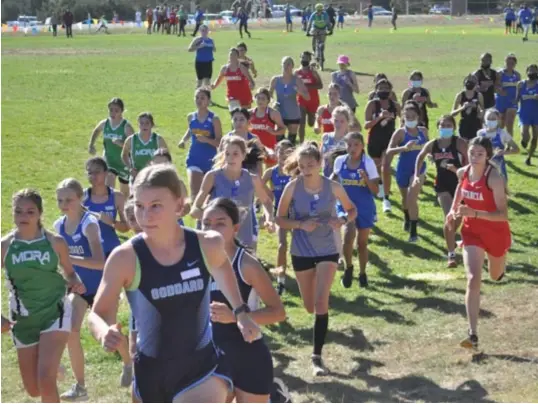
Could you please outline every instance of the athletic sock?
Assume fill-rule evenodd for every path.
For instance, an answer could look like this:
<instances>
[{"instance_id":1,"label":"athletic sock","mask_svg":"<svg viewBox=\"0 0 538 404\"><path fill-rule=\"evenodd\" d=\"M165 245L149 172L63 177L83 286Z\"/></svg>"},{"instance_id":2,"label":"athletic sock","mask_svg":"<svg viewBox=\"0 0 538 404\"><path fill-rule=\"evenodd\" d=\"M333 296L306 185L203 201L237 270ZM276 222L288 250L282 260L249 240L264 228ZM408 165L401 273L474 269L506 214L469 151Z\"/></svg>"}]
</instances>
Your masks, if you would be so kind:
<instances>
[{"instance_id":1,"label":"athletic sock","mask_svg":"<svg viewBox=\"0 0 538 404\"><path fill-rule=\"evenodd\" d=\"M384 198L384 200L389 200L389 195L385 195Z\"/></svg>"},{"instance_id":2,"label":"athletic sock","mask_svg":"<svg viewBox=\"0 0 538 404\"><path fill-rule=\"evenodd\" d=\"M410 236L412 237L416 237L417 235L417 228L418 220L410 220Z\"/></svg>"},{"instance_id":3,"label":"athletic sock","mask_svg":"<svg viewBox=\"0 0 538 404\"><path fill-rule=\"evenodd\" d=\"M293 134L289 133L288 135L288 139L294 146L296 143L297 134Z\"/></svg>"},{"instance_id":4,"label":"athletic sock","mask_svg":"<svg viewBox=\"0 0 538 404\"><path fill-rule=\"evenodd\" d=\"M328 312L327 314L317 315L315 316L314 333L314 346L313 355L321 355L323 346L325 342L326 334L327 334L329 317Z\"/></svg>"},{"instance_id":5,"label":"athletic sock","mask_svg":"<svg viewBox=\"0 0 538 404\"><path fill-rule=\"evenodd\" d=\"M408 210L404 209L403 213L404 211L405 222L409 222L410 220L410 218Z\"/></svg>"}]
</instances>

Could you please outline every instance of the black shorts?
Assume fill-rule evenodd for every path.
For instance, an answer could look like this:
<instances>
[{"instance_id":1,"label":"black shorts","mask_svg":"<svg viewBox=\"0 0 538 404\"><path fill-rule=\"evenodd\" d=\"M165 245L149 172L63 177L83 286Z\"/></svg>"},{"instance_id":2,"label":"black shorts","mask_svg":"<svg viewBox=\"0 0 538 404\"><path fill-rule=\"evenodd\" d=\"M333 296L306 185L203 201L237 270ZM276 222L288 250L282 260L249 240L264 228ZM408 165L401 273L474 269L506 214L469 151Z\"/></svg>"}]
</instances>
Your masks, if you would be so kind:
<instances>
[{"instance_id":1,"label":"black shorts","mask_svg":"<svg viewBox=\"0 0 538 404\"><path fill-rule=\"evenodd\" d=\"M233 387L229 376L221 368L219 362L221 360L212 342L205 347L191 355L184 355L178 358L156 359L137 352L134 359L134 378L133 387L134 393L142 402L163 403L171 403L177 396L201 383L206 379L212 376L221 377L230 383L230 387Z\"/></svg>"},{"instance_id":2,"label":"black shorts","mask_svg":"<svg viewBox=\"0 0 538 404\"><path fill-rule=\"evenodd\" d=\"M513 21L511 20L505 20L505 26L507 27L511 27L513 23Z\"/></svg>"},{"instance_id":3,"label":"black shorts","mask_svg":"<svg viewBox=\"0 0 538 404\"><path fill-rule=\"evenodd\" d=\"M110 167L109 166L108 171L116 176L121 184L129 184L129 181L125 179L122 178L116 169Z\"/></svg>"},{"instance_id":4,"label":"black shorts","mask_svg":"<svg viewBox=\"0 0 538 404\"><path fill-rule=\"evenodd\" d=\"M301 120L300 118L298 119L283 119L283 122L286 126L295 124L298 125L299 125Z\"/></svg>"},{"instance_id":5,"label":"black shorts","mask_svg":"<svg viewBox=\"0 0 538 404\"><path fill-rule=\"evenodd\" d=\"M212 77L213 67L213 63L212 61L208 62L202 62L196 61L195 63L195 67L197 78L198 80L207 79L211 79Z\"/></svg>"},{"instance_id":6,"label":"black shorts","mask_svg":"<svg viewBox=\"0 0 538 404\"><path fill-rule=\"evenodd\" d=\"M218 341L218 346L223 352L223 361L226 362L226 367L233 382L234 386L250 394L263 395L270 395L273 384L273 366L271 354L263 338L251 343L247 343L243 341L230 340L226 341Z\"/></svg>"},{"instance_id":7,"label":"black shorts","mask_svg":"<svg viewBox=\"0 0 538 404\"><path fill-rule=\"evenodd\" d=\"M436 193L439 194L444 192L448 192L453 198L458 184L457 176L454 180L445 180L442 182L439 181L437 177L435 180L434 187Z\"/></svg>"},{"instance_id":8,"label":"black shorts","mask_svg":"<svg viewBox=\"0 0 538 404\"><path fill-rule=\"evenodd\" d=\"M387 151L391 139L391 135L387 136L378 135L374 135L369 137L367 147L367 151L369 156L373 158L381 158L383 153Z\"/></svg>"},{"instance_id":9,"label":"black shorts","mask_svg":"<svg viewBox=\"0 0 538 404\"><path fill-rule=\"evenodd\" d=\"M330 255L311 257L304 257L292 255L292 265L295 272L299 272L304 271L315 268L319 263L326 262L331 262L338 263L340 255L338 254L334 254Z\"/></svg>"},{"instance_id":10,"label":"black shorts","mask_svg":"<svg viewBox=\"0 0 538 404\"><path fill-rule=\"evenodd\" d=\"M96 294L92 294L88 295L78 295L88 304L89 308L92 308Z\"/></svg>"}]
</instances>

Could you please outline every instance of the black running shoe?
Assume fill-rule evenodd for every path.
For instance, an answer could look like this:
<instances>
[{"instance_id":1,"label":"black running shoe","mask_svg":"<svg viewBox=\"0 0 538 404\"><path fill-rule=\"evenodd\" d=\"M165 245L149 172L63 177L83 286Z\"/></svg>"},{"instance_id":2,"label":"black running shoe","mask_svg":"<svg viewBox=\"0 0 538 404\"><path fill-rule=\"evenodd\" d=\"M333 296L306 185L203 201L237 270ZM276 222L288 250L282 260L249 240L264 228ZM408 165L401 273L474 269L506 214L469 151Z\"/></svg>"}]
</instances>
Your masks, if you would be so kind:
<instances>
[{"instance_id":1,"label":"black running shoe","mask_svg":"<svg viewBox=\"0 0 538 404\"><path fill-rule=\"evenodd\" d=\"M344 288L346 288L346 289L351 287L353 279L353 266L350 267L345 269L344 272L344 273L341 279L341 283Z\"/></svg>"},{"instance_id":2,"label":"black running shoe","mask_svg":"<svg viewBox=\"0 0 538 404\"><path fill-rule=\"evenodd\" d=\"M403 229L405 232L409 232L410 230L410 221L406 220L404 222Z\"/></svg>"},{"instance_id":3,"label":"black running shoe","mask_svg":"<svg viewBox=\"0 0 538 404\"><path fill-rule=\"evenodd\" d=\"M359 274L359 281L360 287L362 287L364 288L368 286L368 280L367 275L366 273L363 273Z\"/></svg>"},{"instance_id":4,"label":"black running shoe","mask_svg":"<svg viewBox=\"0 0 538 404\"><path fill-rule=\"evenodd\" d=\"M527 166L531 166L531 159L529 156L525 161L525 163Z\"/></svg>"},{"instance_id":5,"label":"black running shoe","mask_svg":"<svg viewBox=\"0 0 538 404\"><path fill-rule=\"evenodd\" d=\"M312 355L312 364L313 376L324 376L328 374L328 370L327 369L324 365L323 361L320 355Z\"/></svg>"}]
</instances>

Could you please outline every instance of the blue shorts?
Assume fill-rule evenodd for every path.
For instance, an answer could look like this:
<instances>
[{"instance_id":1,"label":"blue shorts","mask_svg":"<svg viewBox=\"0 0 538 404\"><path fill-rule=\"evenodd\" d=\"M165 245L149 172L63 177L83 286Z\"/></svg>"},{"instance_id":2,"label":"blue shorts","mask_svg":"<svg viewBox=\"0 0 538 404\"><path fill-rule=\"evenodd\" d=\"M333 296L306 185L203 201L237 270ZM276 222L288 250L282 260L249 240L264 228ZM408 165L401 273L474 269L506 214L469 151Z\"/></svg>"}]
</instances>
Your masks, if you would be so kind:
<instances>
[{"instance_id":1,"label":"blue shorts","mask_svg":"<svg viewBox=\"0 0 538 404\"><path fill-rule=\"evenodd\" d=\"M208 345L189 357L184 356L174 359L162 360L150 357L138 352L134 359L134 367L135 375L133 383L133 390L136 397L143 402L151 402L172 403L178 396L199 385L212 376L216 376L225 380L233 390L233 383L226 370L226 365L211 342Z\"/></svg>"},{"instance_id":2,"label":"blue shorts","mask_svg":"<svg viewBox=\"0 0 538 404\"><path fill-rule=\"evenodd\" d=\"M377 221L377 215L375 203L376 202L372 201L372 206L361 206L361 204L355 204L357 209L357 216L355 220L355 224L357 229L371 229ZM340 203L337 203L337 209L336 207L338 217L345 217L346 213Z\"/></svg>"},{"instance_id":3,"label":"blue shorts","mask_svg":"<svg viewBox=\"0 0 538 404\"><path fill-rule=\"evenodd\" d=\"M188 156L186 161L186 165L188 170L200 172L204 174L208 172L212 169L213 161L210 159L201 159L198 155L195 159L195 157Z\"/></svg>"},{"instance_id":4,"label":"blue shorts","mask_svg":"<svg viewBox=\"0 0 538 404\"><path fill-rule=\"evenodd\" d=\"M259 395L268 395L271 393L273 384L273 366L271 354L263 338L251 343L247 343L243 341L228 340L218 341L218 346L223 352L223 361L226 362L226 367L233 382L234 386L247 393Z\"/></svg>"},{"instance_id":5,"label":"blue shorts","mask_svg":"<svg viewBox=\"0 0 538 404\"><path fill-rule=\"evenodd\" d=\"M411 184L411 182L414 176L415 170L414 164L412 167L397 167L396 174L396 182L400 188L408 188ZM422 168L420 174L424 173L426 168L426 164L424 163Z\"/></svg>"},{"instance_id":6,"label":"blue shorts","mask_svg":"<svg viewBox=\"0 0 538 404\"><path fill-rule=\"evenodd\" d=\"M343 16L339 16L338 18L338 22L341 23L345 22L344 21L344 17Z\"/></svg>"},{"instance_id":7,"label":"blue shorts","mask_svg":"<svg viewBox=\"0 0 538 404\"><path fill-rule=\"evenodd\" d=\"M538 125L538 112L537 110L535 114L530 114L519 112L518 113L519 120L521 125L530 126Z\"/></svg>"},{"instance_id":8,"label":"blue shorts","mask_svg":"<svg viewBox=\"0 0 538 404\"><path fill-rule=\"evenodd\" d=\"M495 108L501 113L505 113L507 109L516 109L517 111L518 106L516 102L514 100L510 100L508 97L498 96L497 96L495 100Z\"/></svg>"}]
</instances>

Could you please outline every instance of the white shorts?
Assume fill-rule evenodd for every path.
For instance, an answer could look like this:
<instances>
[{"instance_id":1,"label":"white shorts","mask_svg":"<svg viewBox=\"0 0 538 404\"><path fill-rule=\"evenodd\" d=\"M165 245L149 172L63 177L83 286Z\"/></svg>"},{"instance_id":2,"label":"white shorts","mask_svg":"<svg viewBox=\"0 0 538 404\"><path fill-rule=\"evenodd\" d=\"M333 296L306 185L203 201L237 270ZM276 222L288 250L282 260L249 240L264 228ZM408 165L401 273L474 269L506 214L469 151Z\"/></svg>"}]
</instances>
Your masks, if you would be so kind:
<instances>
[{"instance_id":1,"label":"white shorts","mask_svg":"<svg viewBox=\"0 0 538 404\"><path fill-rule=\"evenodd\" d=\"M526 31L527 31L531 29L531 25L533 24L522 24L522 26L525 32Z\"/></svg>"},{"instance_id":2,"label":"white shorts","mask_svg":"<svg viewBox=\"0 0 538 404\"><path fill-rule=\"evenodd\" d=\"M203 170L200 168L196 166L189 166L188 168L187 166L187 171L196 172L202 173L203 175Z\"/></svg>"},{"instance_id":3,"label":"white shorts","mask_svg":"<svg viewBox=\"0 0 538 404\"><path fill-rule=\"evenodd\" d=\"M48 328L39 332L40 335L46 333L57 331L65 332L70 333L72 326L72 306L70 300L64 297L63 306L63 314L61 318L60 317ZM12 333L12 338L16 349L28 348L39 344L39 341L29 344L25 344L18 340Z\"/></svg>"},{"instance_id":4,"label":"white shorts","mask_svg":"<svg viewBox=\"0 0 538 404\"><path fill-rule=\"evenodd\" d=\"M230 112L237 108L241 108L241 104L239 100L229 100L229 110Z\"/></svg>"}]
</instances>

